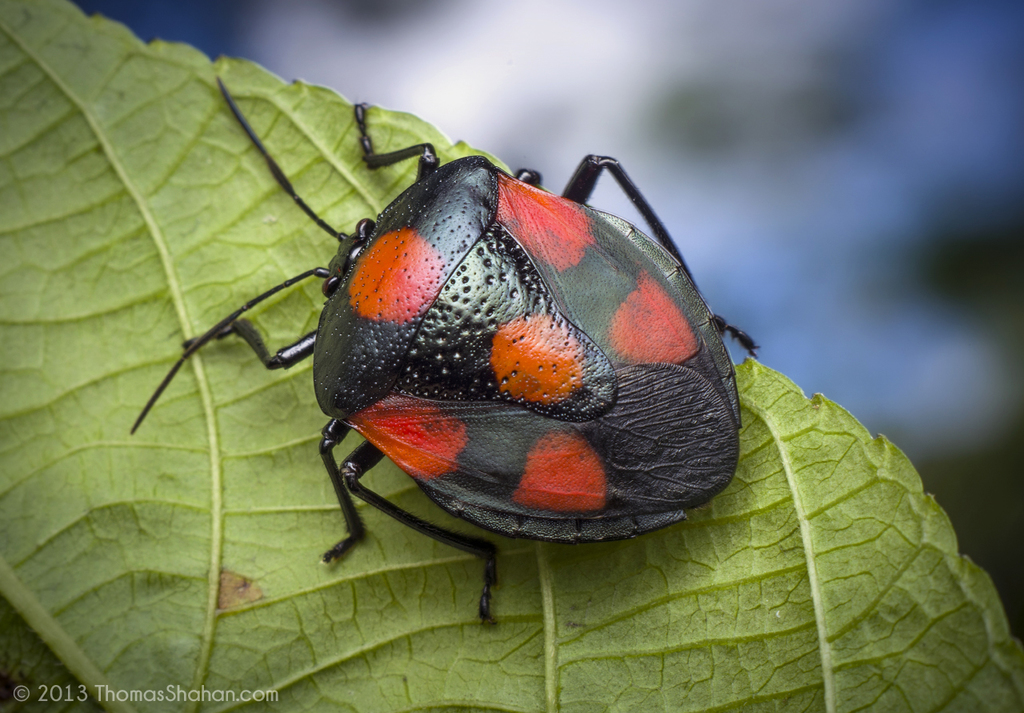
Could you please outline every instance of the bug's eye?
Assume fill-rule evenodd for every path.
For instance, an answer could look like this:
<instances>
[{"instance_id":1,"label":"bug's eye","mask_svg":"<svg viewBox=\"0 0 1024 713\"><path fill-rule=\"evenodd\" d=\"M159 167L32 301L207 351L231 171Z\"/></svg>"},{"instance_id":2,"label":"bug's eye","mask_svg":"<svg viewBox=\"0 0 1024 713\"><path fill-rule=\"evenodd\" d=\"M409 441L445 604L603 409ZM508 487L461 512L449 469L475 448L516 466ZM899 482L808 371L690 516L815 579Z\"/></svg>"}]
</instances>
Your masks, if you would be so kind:
<instances>
[{"instance_id":1,"label":"bug's eye","mask_svg":"<svg viewBox=\"0 0 1024 713\"><path fill-rule=\"evenodd\" d=\"M325 279L322 285L322 291L325 297L330 297L337 289L341 282L341 278L337 275L333 275L326 279Z\"/></svg>"},{"instance_id":2,"label":"bug's eye","mask_svg":"<svg viewBox=\"0 0 1024 713\"><path fill-rule=\"evenodd\" d=\"M375 222L369 219L363 219L357 224L355 232L350 236L353 244L340 271L341 275L347 274L375 229Z\"/></svg>"}]
</instances>

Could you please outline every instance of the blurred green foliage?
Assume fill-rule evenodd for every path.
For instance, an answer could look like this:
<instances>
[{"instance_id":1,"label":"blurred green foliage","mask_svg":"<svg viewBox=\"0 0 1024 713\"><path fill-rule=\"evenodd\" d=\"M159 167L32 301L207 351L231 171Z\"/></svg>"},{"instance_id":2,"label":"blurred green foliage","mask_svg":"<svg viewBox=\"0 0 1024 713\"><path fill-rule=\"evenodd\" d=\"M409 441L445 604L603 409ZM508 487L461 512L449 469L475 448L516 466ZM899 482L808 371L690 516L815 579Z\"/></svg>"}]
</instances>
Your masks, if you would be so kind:
<instances>
[{"instance_id":1,"label":"blurred green foliage","mask_svg":"<svg viewBox=\"0 0 1024 713\"><path fill-rule=\"evenodd\" d=\"M1024 636L1024 570L1021 549L1024 537L1024 397L1004 430L984 445L957 455L916 462L926 489L934 494L950 517L957 532L961 550L988 571L1001 594L1015 637ZM977 320L1003 352L1007 363L1019 362L1024 346L1024 213L1012 221L984 233L958 232L941 235L926 245L919 262L924 283L933 292L974 312ZM1017 379L1004 387L1024 396L1024 378L1018 374Z\"/></svg>"}]
</instances>

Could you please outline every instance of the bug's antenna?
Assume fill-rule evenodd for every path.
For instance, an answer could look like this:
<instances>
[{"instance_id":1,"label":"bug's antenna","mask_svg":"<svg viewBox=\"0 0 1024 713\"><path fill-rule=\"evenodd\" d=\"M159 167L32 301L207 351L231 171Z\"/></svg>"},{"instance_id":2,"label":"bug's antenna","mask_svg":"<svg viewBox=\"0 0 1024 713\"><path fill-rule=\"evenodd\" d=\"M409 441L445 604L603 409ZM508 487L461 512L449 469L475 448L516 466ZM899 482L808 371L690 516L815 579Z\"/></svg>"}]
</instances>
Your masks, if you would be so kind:
<instances>
[{"instance_id":1,"label":"bug's antenna","mask_svg":"<svg viewBox=\"0 0 1024 713\"><path fill-rule=\"evenodd\" d=\"M317 225L339 241L346 240L349 236L333 228L317 215L296 192L289 180L276 162L270 155L238 107L221 79L217 76L217 81L219 88L234 116L265 160L271 173L282 188L295 202Z\"/></svg>"},{"instance_id":2,"label":"bug's antenna","mask_svg":"<svg viewBox=\"0 0 1024 713\"><path fill-rule=\"evenodd\" d=\"M241 307L215 325L202 335L186 342L184 352L177 362L173 365L147 402L131 428L131 434L134 434L155 403L184 363L186 359L211 340L229 333L232 325L241 315L257 304L276 293L300 281L312 276L323 278L330 276L330 272L326 268L318 267L302 273L285 281L247 302Z\"/></svg>"}]
</instances>

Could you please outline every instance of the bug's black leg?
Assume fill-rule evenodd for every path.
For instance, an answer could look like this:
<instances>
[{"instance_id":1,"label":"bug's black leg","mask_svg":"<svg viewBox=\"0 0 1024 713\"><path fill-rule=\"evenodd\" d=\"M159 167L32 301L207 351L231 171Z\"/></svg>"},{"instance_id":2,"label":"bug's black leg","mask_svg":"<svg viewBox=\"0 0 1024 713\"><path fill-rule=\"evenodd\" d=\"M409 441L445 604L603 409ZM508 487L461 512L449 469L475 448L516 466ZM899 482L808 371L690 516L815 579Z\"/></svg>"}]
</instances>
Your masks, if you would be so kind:
<instances>
[{"instance_id":1,"label":"bug's black leg","mask_svg":"<svg viewBox=\"0 0 1024 713\"><path fill-rule=\"evenodd\" d=\"M608 170L649 226L655 239L676 259L692 283L696 284L686 264L664 226L642 194L616 159L609 157L590 155L583 159L563 192L562 196L578 203L586 203L592 192L602 171ZM741 330L729 324L716 314L713 318L716 326L721 334L727 332L741 344L751 355L756 357L757 345L751 337Z\"/></svg>"},{"instance_id":2,"label":"bug's black leg","mask_svg":"<svg viewBox=\"0 0 1024 713\"><path fill-rule=\"evenodd\" d=\"M296 192L289 180L266 149L234 101L223 82L217 77L217 83L234 116L265 160L271 173L282 188L294 201L317 225L340 241L349 237L333 228L317 215Z\"/></svg>"},{"instance_id":3,"label":"bug's black leg","mask_svg":"<svg viewBox=\"0 0 1024 713\"><path fill-rule=\"evenodd\" d=\"M494 623L490 610L491 588L497 582L495 557L497 548L490 542L447 530L412 515L361 484L360 480L367 470L380 461L383 456L380 450L368 442L364 442L352 452L339 469L330 451L334 443L325 451L323 445L328 439L327 433L337 421L331 421L324 430L325 438L321 445L324 462L337 491L339 477L351 493L407 526L442 543L479 557L485 561L484 572L484 584L479 604L479 615L482 622ZM330 554L354 538L351 536L332 549Z\"/></svg>"},{"instance_id":4,"label":"bug's black leg","mask_svg":"<svg viewBox=\"0 0 1024 713\"><path fill-rule=\"evenodd\" d=\"M542 182L542 177L539 172L531 169L521 168L516 173L514 177L518 180L533 186L539 186Z\"/></svg>"},{"instance_id":5,"label":"bug's black leg","mask_svg":"<svg viewBox=\"0 0 1024 713\"><path fill-rule=\"evenodd\" d=\"M675 246L666 229L651 207L616 159L609 157L590 155L583 159L561 195L577 203L586 203L592 192L602 171L608 170L648 224L655 239L678 261L692 281L692 276L682 257Z\"/></svg>"},{"instance_id":6,"label":"bug's black leg","mask_svg":"<svg viewBox=\"0 0 1024 713\"><path fill-rule=\"evenodd\" d=\"M392 152L381 154L374 153L373 145L366 128L366 112L369 106L361 103L355 105L354 109L356 121L361 135L360 142L364 155L364 161L369 168L373 169L386 166L418 156L419 160L417 182L435 171L440 164L433 145L429 143L418 144Z\"/></svg>"},{"instance_id":7,"label":"bug's black leg","mask_svg":"<svg viewBox=\"0 0 1024 713\"><path fill-rule=\"evenodd\" d=\"M760 348L753 339L745 332L728 323L721 316L713 315L713 319L715 326L721 334L727 333L733 338L737 340L740 344L751 356L757 358L756 350Z\"/></svg>"},{"instance_id":8,"label":"bug's black leg","mask_svg":"<svg viewBox=\"0 0 1024 713\"><path fill-rule=\"evenodd\" d=\"M317 267L302 273L285 281L250 300L198 337L185 341L183 354L168 372L149 399L133 425L131 433L136 431L159 397L167 387L186 360L200 348L213 339L222 337L231 332L234 324L242 314L277 292L311 276L326 278L331 274L326 268ZM307 346L306 342L310 334L281 351L286 351L297 348L300 354L308 349L307 357L312 349L312 339ZM305 357L297 357L296 361L300 359ZM265 345L262 350L266 352Z\"/></svg>"},{"instance_id":9,"label":"bug's black leg","mask_svg":"<svg viewBox=\"0 0 1024 713\"><path fill-rule=\"evenodd\" d=\"M337 543L322 556L322 562L328 563L343 556L348 550L365 536L365 528L355 508L333 454L333 449L342 441L349 430L348 426L336 419L331 419L322 430L322 438L319 448L322 460L329 475L344 516L349 533L347 537ZM364 472L375 465L382 457L380 451L360 453L361 446L347 458L342 468L354 468Z\"/></svg>"},{"instance_id":10,"label":"bug's black leg","mask_svg":"<svg viewBox=\"0 0 1024 713\"><path fill-rule=\"evenodd\" d=\"M294 343L278 350L275 354L271 355L256 327L248 319L239 319L229 325L216 335L216 339L221 339L231 334L236 334L244 339L267 369L287 369L312 355L314 349L316 334L315 330L307 334ZM183 348L188 349L198 338L194 338L183 343Z\"/></svg>"}]
</instances>

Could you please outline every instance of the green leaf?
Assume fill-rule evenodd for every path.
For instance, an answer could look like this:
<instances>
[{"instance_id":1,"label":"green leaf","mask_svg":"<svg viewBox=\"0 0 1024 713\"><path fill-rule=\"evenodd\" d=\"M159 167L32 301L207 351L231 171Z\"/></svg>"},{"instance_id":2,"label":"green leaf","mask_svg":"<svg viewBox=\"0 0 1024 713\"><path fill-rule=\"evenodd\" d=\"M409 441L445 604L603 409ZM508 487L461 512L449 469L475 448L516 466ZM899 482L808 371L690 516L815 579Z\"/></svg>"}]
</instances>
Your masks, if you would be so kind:
<instances>
[{"instance_id":1,"label":"green leaf","mask_svg":"<svg viewBox=\"0 0 1024 713\"><path fill-rule=\"evenodd\" d=\"M236 339L215 342L189 362L133 438L130 424L179 352L181 344L266 287L330 259L333 243L283 195L216 92L219 74L300 193L328 222L344 231L383 208L412 178L413 164L370 173L361 164L350 104L328 89L283 83L248 62L207 59L189 47L158 42L144 46L122 27L57 0L0 0L0 342L5 345L0 423L0 594L0 685L29 685L29 709L47 709L38 686L87 684L109 710L219 710L254 706L225 700L117 701L117 694L200 690L221 696L271 688L279 709L567 711L622 710L1021 710L1024 706L1024 659L988 577L958 553L952 528L903 455L823 397L808 400L784 377L750 361L739 368L744 427L740 468L732 485L686 523L632 541L571 547L499 539L501 585L494 594L498 626L481 626L476 619L482 564L364 508L370 538L333 567L318 565L318 555L343 535L343 521L316 452L323 416L315 405L308 366L268 373ZM322 299L315 283L273 297L256 311L255 322L276 346L315 328ZM471 152L411 116L374 109L369 124L379 151L431 140L445 161ZM469 531L428 503L406 476L387 464L368 476L374 487L410 510Z\"/></svg>"}]
</instances>

